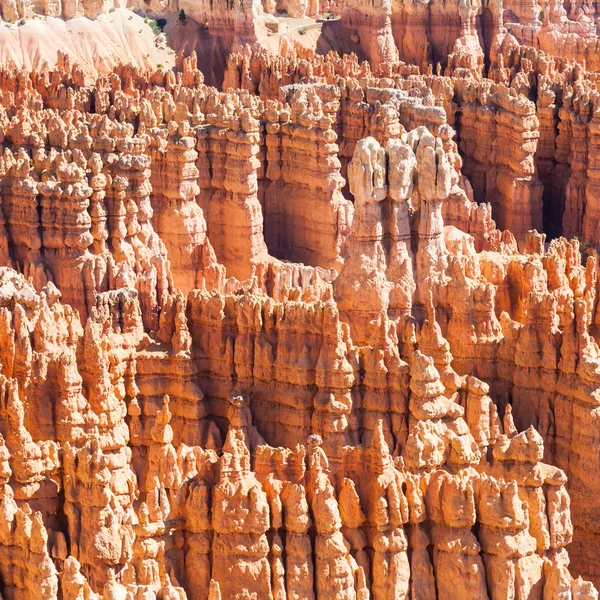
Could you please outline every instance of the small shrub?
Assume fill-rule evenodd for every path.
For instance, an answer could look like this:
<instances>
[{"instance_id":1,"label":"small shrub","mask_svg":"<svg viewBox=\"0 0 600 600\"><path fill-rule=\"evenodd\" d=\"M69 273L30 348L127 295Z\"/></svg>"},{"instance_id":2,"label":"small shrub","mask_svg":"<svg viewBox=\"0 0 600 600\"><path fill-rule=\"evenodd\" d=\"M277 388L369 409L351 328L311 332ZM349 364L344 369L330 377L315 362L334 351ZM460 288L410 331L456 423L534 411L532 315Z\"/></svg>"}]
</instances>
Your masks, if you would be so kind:
<instances>
[{"instance_id":1,"label":"small shrub","mask_svg":"<svg viewBox=\"0 0 600 600\"><path fill-rule=\"evenodd\" d=\"M300 28L299 33L301 35L306 35L307 31L307 28L306 27L301 29Z\"/></svg>"},{"instance_id":2,"label":"small shrub","mask_svg":"<svg viewBox=\"0 0 600 600\"><path fill-rule=\"evenodd\" d=\"M157 69L161 70L164 69L164 65L160 63L158 64L157 65Z\"/></svg>"},{"instance_id":3,"label":"small shrub","mask_svg":"<svg viewBox=\"0 0 600 600\"><path fill-rule=\"evenodd\" d=\"M183 8L179 11L179 13L178 18L181 23L185 25L187 21L186 20L186 14Z\"/></svg>"},{"instance_id":4,"label":"small shrub","mask_svg":"<svg viewBox=\"0 0 600 600\"><path fill-rule=\"evenodd\" d=\"M148 20L147 23L148 25L152 30L155 35L159 35L161 33L161 29L158 25L157 21L153 20Z\"/></svg>"},{"instance_id":5,"label":"small shrub","mask_svg":"<svg viewBox=\"0 0 600 600\"><path fill-rule=\"evenodd\" d=\"M163 18L157 19L157 24L162 32L163 30L164 32L164 27L166 26L167 22L167 20Z\"/></svg>"},{"instance_id":6,"label":"small shrub","mask_svg":"<svg viewBox=\"0 0 600 600\"><path fill-rule=\"evenodd\" d=\"M544 22L545 21L545 17L546 15L544 10L541 10L539 14L539 18L540 22Z\"/></svg>"}]
</instances>

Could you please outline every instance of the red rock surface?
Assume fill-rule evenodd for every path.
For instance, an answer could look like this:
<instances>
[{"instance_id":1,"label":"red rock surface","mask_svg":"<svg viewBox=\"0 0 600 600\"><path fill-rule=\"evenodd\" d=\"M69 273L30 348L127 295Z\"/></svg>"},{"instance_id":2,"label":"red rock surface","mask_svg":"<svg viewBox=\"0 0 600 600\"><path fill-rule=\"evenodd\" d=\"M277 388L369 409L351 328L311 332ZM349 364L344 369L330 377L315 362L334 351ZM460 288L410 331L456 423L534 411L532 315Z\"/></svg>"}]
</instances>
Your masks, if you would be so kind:
<instances>
[{"instance_id":1,"label":"red rock surface","mask_svg":"<svg viewBox=\"0 0 600 600\"><path fill-rule=\"evenodd\" d=\"M447 600L597 600L600 535L600 346L598 255L600 228L600 130L595 2L475 2L222 2L161 4L128 7L165 17L167 35L179 53L175 70L110 54L115 63L92 69L67 48L49 62L20 36L21 63L4 59L0 77L0 597L4 600ZM2 3L3 21L25 18L24 29L46 17L101 19L111 14L111 3ZM78 51L84 58L95 42L87 40Z\"/></svg>"}]
</instances>

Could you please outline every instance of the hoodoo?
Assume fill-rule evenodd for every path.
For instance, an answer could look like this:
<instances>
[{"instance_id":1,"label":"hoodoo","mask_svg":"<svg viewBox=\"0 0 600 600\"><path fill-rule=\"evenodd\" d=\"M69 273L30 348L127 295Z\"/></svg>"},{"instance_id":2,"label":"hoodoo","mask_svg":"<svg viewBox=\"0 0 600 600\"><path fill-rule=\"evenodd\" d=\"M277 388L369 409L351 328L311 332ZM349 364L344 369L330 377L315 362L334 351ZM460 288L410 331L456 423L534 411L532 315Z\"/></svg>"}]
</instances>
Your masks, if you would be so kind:
<instances>
[{"instance_id":1,"label":"hoodoo","mask_svg":"<svg viewBox=\"0 0 600 600\"><path fill-rule=\"evenodd\" d=\"M247 0L56 1L0 1L0 600L598 600L600 533L600 10L595 0L540 3L536 0Z\"/></svg>"}]
</instances>

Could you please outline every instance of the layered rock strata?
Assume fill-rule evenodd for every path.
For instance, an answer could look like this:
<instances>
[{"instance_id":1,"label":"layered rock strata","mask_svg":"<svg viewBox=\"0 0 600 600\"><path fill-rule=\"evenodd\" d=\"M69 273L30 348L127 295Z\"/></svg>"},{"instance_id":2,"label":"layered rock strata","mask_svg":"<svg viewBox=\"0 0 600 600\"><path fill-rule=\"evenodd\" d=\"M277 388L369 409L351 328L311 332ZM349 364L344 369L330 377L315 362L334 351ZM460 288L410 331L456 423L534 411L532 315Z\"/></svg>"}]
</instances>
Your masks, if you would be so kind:
<instances>
[{"instance_id":1,"label":"layered rock strata","mask_svg":"<svg viewBox=\"0 0 600 600\"><path fill-rule=\"evenodd\" d=\"M591 80L540 55L499 48L492 81L481 79L481 65L463 63L458 49L446 74L419 76L413 67L381 61L377 71L353 57L305 64L256 56L232 65L227 76L242 89L220 92L206 85L192 58L177 72L145 74L125 68L88 86L70 63L52 74L2 73L0 204L0 593L6 599L365 598L452 598L458 586L468 598L598 598L592 583L570 573L598 578L594 557L600 542L596 411L600 369L597 256L582 259L579 241L544 237L543 187L558 172L564 184L545 197L557 203L565 192L563 223L595 241L595 100ZM470 35L477 6L461 7L461 36ZM542 79L542 70L560 72L561 94Z\"/></svg>"}]
</instances>

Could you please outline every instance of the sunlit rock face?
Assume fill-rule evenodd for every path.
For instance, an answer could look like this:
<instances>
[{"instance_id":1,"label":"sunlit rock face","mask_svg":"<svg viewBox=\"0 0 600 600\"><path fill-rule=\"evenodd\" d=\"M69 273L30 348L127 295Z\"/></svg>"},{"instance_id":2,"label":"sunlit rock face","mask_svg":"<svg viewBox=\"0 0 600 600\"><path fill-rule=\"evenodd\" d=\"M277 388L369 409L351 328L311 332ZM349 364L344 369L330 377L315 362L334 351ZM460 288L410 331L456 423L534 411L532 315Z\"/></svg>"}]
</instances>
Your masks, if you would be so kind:
<instances>
[{"instance_id":1,"label":"sunlit rock face","mask_svg":"<svg viewBox=\"0 0 600 600\"><path fill-rule=\"evenodd\" d=\"M0 453L0 600L481 600L597 600L600 500L599 423L600 371L597 246L600 242L599 101L593 53L596 41L594 3L362 1L159 3L142 6L86 2L1 4L0 53ZM68 28L113 27L95 58L95 36L51 53L49 42L31 43L31 28L47 34L55 19ZM154 50L182 50L164 65L145 46L152 23L145 10L164 20L149 42ZM127 40L113 49L116 22Z\"/></svg>"}]
</instances>

